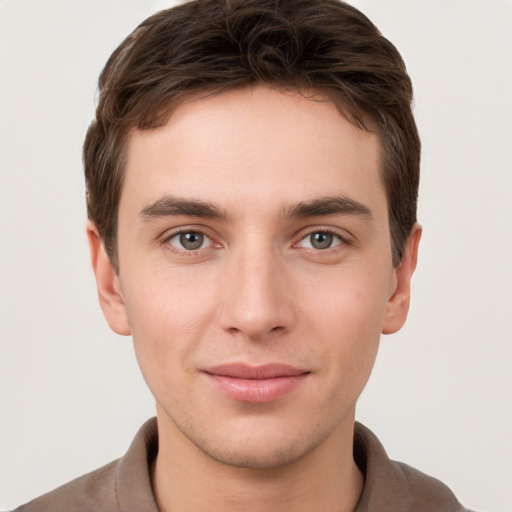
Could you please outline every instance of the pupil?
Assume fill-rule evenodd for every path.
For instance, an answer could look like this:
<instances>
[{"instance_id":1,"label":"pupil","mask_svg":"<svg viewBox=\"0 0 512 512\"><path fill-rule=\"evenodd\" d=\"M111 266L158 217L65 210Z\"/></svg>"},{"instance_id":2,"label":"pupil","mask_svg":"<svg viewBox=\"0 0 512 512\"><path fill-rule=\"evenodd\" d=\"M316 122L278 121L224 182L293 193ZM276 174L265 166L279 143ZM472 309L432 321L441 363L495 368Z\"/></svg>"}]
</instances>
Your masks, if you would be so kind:
<instances>
[{"instance_id":1,"label":"pupil","mask_svg":"<svg viewBox=\"0 0 512 512\"><path fill-rule=\"evenodd\" d=\"M189 233L184 233L180 235L180 242L183 247L189 250L194 250L198 249L202 246L204 239L204 234L191 232Z\"/></svg>"},{"instance_id":2,"label":"pupil","mask_svg":"<svg viewBox=\"0 0 512 512\"><path fill-rule=\"evenodd\" d=\"M312 237L312 246L317 249L325 249L329 248L332 244L333 239L333 235L329 233L315 233Z\"/></svg>"}]
</instances>

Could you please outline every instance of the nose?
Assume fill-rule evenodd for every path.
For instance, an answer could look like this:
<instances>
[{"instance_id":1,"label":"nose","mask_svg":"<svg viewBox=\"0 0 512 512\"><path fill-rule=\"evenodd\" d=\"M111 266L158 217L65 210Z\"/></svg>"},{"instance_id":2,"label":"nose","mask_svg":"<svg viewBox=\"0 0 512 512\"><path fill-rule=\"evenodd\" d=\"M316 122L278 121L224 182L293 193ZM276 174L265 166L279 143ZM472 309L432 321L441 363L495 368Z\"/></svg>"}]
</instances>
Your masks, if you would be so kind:
<instances>
[{"instance_id":1,"label":"nose","mask_svg":"<svg viewBox=\"0 0 512 512\"><path fill-rule=\"evenodd\" d=\"M263 341L289 332L293 327L295 320L295 313L292 300L292 292L285 263L269 249L254 250L254 246L252 250L242 251L233 255L224 276L226 286L222 286L223 294L220 314L222 327L231 334L241 336L252 341Z\"/></svg>"}]
</instances>

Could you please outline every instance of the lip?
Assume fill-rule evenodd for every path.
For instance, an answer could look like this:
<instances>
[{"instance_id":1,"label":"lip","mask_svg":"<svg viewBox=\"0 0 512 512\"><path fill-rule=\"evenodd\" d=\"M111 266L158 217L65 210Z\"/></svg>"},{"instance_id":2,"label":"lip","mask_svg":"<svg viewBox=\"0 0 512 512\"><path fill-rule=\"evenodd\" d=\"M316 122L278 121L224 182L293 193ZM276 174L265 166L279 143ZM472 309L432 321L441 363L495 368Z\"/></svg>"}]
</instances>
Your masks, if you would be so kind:
<instances>
[{"instance_id":1,"label":"lip","mask_svg":"<svg viewBox=\"0 0 512 512\"><path fill-rule=\"evenodd\" d=\"M295 389L306 379L311 372L284 364L270 364L258 366L237 363L221 365L204 369L203 373L210 381L214 385L230 398L237 401L253 403L264 403L271 402L283 397Z\"/></svg>"}]
</instances>

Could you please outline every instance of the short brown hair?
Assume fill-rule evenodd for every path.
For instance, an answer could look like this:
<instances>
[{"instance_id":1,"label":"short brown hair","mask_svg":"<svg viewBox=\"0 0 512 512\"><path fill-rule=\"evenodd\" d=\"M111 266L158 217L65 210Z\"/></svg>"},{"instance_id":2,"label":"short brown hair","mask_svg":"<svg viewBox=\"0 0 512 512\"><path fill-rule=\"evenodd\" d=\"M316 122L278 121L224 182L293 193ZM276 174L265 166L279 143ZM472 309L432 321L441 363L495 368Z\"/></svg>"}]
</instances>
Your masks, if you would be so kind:
<instances>
[{"instance_id":1,"label":"short brown hair","mask_svg":"<svg viewBox=\"0 0 512 512\"><path fill-rule=\"evenodd\" d=\"M131 129L147 130L163 125L175 107L188 96L203 91L209 94L261 84L300 91L319 91L327 94L346 118L360 128L377 133L382 147L382 177L387 197L394 265L400 264L406 240L415 222L419 179L420 141L411 108L412 86L403 61L396 49L361 12L340 0L194 0L155 14L140 24L111 55L99 78L99 100L95 118L86 135L83 155L86 181L88 217L95 223L114 268L118 271L117 239L117 215L123 180L125 147Z\"/></svg>"}]
</instances>

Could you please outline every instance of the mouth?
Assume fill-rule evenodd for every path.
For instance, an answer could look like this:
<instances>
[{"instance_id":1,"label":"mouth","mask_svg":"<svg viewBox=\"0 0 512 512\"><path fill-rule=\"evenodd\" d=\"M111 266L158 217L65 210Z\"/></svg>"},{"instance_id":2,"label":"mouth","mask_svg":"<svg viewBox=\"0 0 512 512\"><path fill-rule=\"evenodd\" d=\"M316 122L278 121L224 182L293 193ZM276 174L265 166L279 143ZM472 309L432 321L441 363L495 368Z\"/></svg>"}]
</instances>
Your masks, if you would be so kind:
<instances>
[{"instance_id":1,"label":"mouth","mask_svg":"<svg viewBox=\"0 0 512 512\"><path fill-rule=\"evenodd\" d=\"M289 394L295 389L310 375L309 371L282 364L270 364L259 366L253 366L237 363L217 366L203 370L203 373L213 385L225 395L236 401L252 403L268 403L279 399Z\"/></svg>"}]
</instances>

